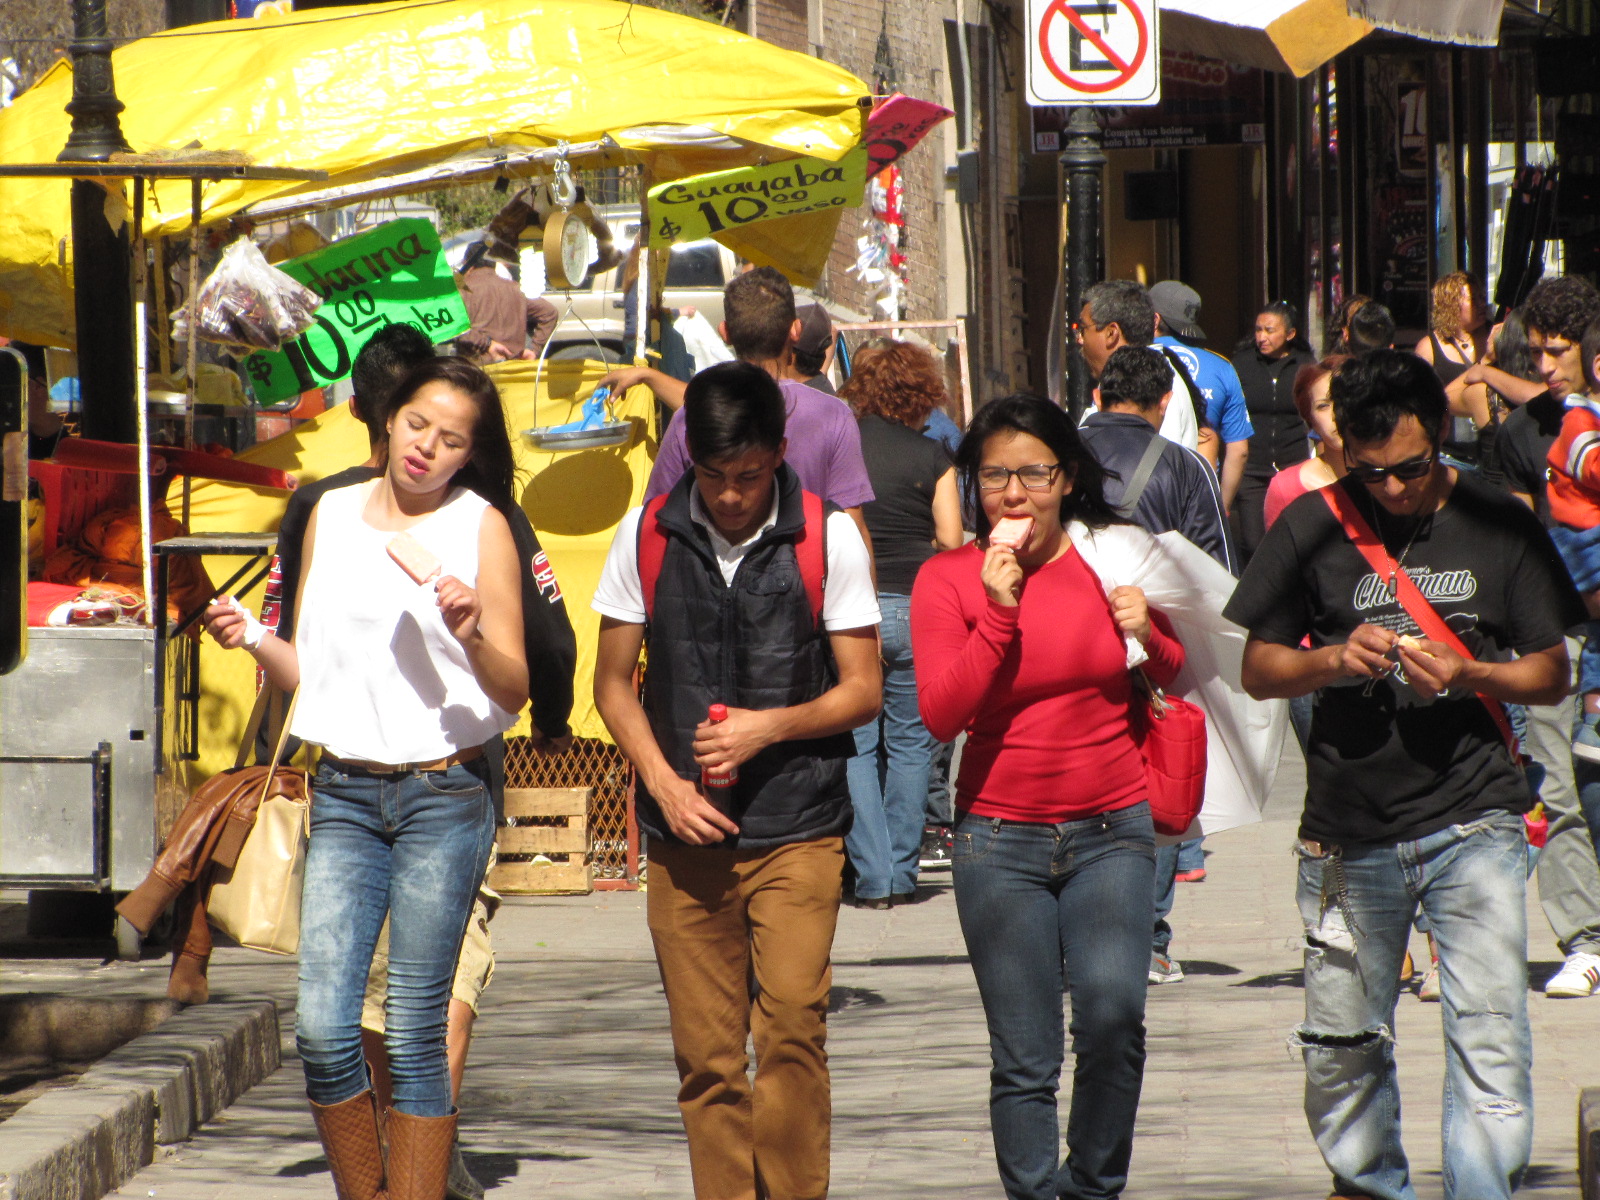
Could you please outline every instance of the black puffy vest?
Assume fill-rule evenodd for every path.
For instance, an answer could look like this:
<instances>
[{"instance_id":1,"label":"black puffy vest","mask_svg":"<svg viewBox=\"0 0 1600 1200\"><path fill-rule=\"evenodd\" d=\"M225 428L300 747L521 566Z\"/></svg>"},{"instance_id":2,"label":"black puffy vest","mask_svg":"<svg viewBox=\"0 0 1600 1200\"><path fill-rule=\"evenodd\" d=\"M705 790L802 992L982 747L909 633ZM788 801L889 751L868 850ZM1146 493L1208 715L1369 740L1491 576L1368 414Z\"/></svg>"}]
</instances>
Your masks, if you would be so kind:
<instances>
[{"instance_id":1,"label":"black puffy vest","mask_svg":"<svg viewBox=\"0 0 1600 1200\"><path fill-rule=\"evenodd\" d=\"M646 637L648 652L643 703L663 755L683 779L700 779L692 748L694 732L714 702L751 710L788 707L814 700L836 684L837 672L826 633L813 617L792 541L805 528L800 485L792 469L781 465L776 478L779 500L778 521L744 555L731 586L726 585L707 535L690 517L691 473L674 488L656 520L668 538ZM852 817L845 767L855 748L852 735L845 733L822 738L774 744L739 766L739 781L711 797L740 826L741 834L720 844L725 848L758 849L845 833ZM677 842L655 802L640 781L637 796L637 820L650 837Z\"/></svg>"}]
</instances>

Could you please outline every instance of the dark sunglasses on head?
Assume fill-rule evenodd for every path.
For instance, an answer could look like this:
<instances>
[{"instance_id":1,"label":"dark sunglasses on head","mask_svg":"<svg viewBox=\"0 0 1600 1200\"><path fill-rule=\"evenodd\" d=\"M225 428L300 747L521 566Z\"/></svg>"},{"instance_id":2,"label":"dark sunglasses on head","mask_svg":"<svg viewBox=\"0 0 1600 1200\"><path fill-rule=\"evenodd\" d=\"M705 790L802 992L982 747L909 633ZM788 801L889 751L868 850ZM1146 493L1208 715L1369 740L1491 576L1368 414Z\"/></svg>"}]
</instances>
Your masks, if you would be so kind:
<instances>
[{"instance_id":1,"label":"dark sunglasses on head","mask_svg":"<svg viewBox=\"0 0 1600 1200\"><path fill-rule=\"evenodd\" d=\"M1351 463L1347 456L1346 463L1348 473L1359 482L1366 484L1377 484L1392 476L1399 481L1414 481L1427 475L1433 468L1438 455L1430 454L1425 457L1406 461L1387 467Z\"/></svg>"}]
</instances>

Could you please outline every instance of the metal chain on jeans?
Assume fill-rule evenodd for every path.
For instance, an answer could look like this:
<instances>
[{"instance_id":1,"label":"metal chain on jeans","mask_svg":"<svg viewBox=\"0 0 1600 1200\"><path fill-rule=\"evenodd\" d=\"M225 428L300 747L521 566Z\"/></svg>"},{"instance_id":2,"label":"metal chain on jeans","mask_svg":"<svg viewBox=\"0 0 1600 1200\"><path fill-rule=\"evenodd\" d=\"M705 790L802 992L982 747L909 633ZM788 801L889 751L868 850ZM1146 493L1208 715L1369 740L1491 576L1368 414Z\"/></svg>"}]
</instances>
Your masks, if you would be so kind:
<instances>
[{"instance_id":1,"label":"metal chain on jeans","mask_svg":"<svg viewBox=\"0 0 1600 1200\"><path fill-rule=\"evenodd\" d=\"M1354 914L1349 894L1348 878L1342 856L1342 847L1329 847L1322 878L1321 897L1321 909L1325 913L1330 905L1330 883L1333 894L1332 902L1338 908L1353 936L1364 934Z\"/></svg>"}]
</instances>

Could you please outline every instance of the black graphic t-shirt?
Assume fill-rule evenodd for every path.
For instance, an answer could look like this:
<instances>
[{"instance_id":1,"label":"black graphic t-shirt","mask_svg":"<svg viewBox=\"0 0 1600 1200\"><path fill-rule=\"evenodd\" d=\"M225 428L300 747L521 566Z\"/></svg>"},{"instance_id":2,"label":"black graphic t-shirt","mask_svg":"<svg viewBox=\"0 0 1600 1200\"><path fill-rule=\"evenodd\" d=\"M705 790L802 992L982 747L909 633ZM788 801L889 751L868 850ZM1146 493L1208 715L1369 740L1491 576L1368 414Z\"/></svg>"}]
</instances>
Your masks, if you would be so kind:
<instances>
[{"instance_id":1,"label":"black graphic t-shirt","mask_svg":"<svg viewBox=\"0 0 1600 1200\"><path fill-rule=\"evenodd\" d=\"M1527 811L1532 799L1490 715L1471 690L1455 690L1428 703L1396 675L1377 681L1345 680L1317 692L1307 757L1308 791L1300 836L1324 842L1389 844L1420 837L1491 810ZM1404 567L1441 617L1479 660L1501 661L1553 647L1586 614L1547 535L1532 512L1510 496L1462 472L1444 507L1417 526L1378 508L1363 485L1340 480L1395 557L1405 552ZM1364 622L1418 637L1422 632L1395 600L1389 579L1376 576L1321 497L1314 492L1293 501L1263 539L1224 613L1263 641L1297 647L1308 634L1313 647L1342 643Z\"/></svg>"}]
</instances>

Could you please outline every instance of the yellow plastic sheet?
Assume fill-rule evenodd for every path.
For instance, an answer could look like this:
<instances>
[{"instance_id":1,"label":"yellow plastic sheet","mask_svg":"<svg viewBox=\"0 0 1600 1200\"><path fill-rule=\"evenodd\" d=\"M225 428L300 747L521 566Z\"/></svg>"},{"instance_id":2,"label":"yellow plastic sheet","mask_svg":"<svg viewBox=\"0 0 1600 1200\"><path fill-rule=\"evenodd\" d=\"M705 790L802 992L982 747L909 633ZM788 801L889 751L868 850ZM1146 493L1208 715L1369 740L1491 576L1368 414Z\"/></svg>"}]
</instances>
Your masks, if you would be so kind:
<instances>
[{"instance_id":1,"label":"yellow plastic sheet","mask_svg":"<svg viewBox=\"0 0 1600 1200\"><path fill-rule=\"evenodd\" d=\"M520 431L577 419L582 401L609 367L600 363L548 362L536 396L534 363L510 362L489 368L501 391L517 457L519 497L553 566L577 637L578 657L572 725L576 736L611 740L592 703L592 682L600 616L589 606L615 530L626 510L641 503L658 442L655 399L646 387L633 388L613 404L615 414L635 425L630 442L613 448L554 454L535 449ZM200 758L191 775L192 784L230 765L255 693L255 664L248 654L221 650L209 637L201 638ZM365 461L370 454L365 427L341 404L284 435L250 449L239 458L293 472L303 485ZM191 488L191 527L194 532L274 532L288 500L284 493L214 481L196 481ZM204 563L212 579L222 583L241 564L239 559L213 557ZM252 611L260 611L261 587L241 597ZM525 712L512 733L526 734L529 720ZM168 501L175 516L180 504L176 487Z\"/></svg>"},{"instance_id":2,"label":"yellow plastic sheet","mask_svg":"<svg viewBox=\"0 0 1600 1200\"><path fill-rule=\"evenodd\" d=\"M860 141L869 89L840 67L770 45L719 25L617 0L416 0L412 3L309 10L278 21L231 21L188 27L132 42L113 54L124 134L136 153L170 152L197 142L207 151L240 151L256 164L328 171L327 182L213 181L202 188L203 219L212 222L263 201L433 166L489 146L521 149L603 142L607 149L571 158L575 165L642 161L654 182L800 155L837 160ZM69 187L64 180L0 179L0 333L58 345L75 345L70 299ZM63 60L0 116L0 163L52 162L68 136L71 69ZM182 231L189 223L189 183L173 180L156 185L147 212L147 233ZM816 246L796 246L796 264L821 262Z\"/></svg>"}]
</instances>

